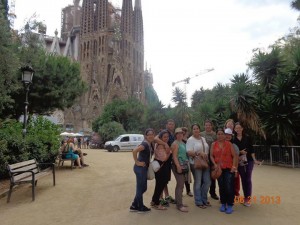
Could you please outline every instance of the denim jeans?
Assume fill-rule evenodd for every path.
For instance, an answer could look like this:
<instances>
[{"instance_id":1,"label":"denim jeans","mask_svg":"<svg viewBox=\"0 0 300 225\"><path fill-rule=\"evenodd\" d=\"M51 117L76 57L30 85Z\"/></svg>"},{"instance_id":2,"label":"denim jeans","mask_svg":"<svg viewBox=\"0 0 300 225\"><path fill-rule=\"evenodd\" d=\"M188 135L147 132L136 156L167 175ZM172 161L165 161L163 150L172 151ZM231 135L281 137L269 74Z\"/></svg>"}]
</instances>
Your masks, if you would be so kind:
<instances>
[{"instance_id":1,"label":"denim jeans","mask_svg":"<svg viewBox=\"0 0 300 225\"><path fill-rule=\"evenodd\" d=\"M218 179L219 188L220 192L220 199L222 204L225 204L233 206L234 202L234 187L235 173L230 172L230 169L222 169L222 173L220 177Z\"/></svg>"},{"instance_id":2,"label":"denim jeans","mask_svg":"<svg viewBox=\"0 0 300 225\"><path fill-rule=\"evenodd\" d=\"M144 206L143 199L143 193L145 193L147 189L147 174L148 168L146 167L142 167L135 165L134 165L133 169L136 176L136 193L132 206L137 207L135 208L140 209Z\"/></svg>"},{"instance_id":3,"label":"denim jeans","mask_svg":"<svg viewBox=\"0 0 300 225\"><path fill-rule=\"evenodd\" d=\"M209 168L204 170L198 169L194 169L194 165L192 164L189 166L191 167L191 171L193 175L194 179L194 197L195 203L196 205L200 205L207 204L208 200L208 196L207 198L209 188L211 184L210 171L210 169Z\"/></svg>"},{"instance_id":4,"label":"denim jeans","mask_svg":"<svg viewBox=\"0 0 300 225\"><path fill-rule=\"evenodd\" d=\"M244 197L247 198L251 197L252 193L252 173L254 165L254 161L248 161L248 164L244 166L239 166L238 169L239 173L241 178L243 191L244 193Z\"/></svg>"}]
</instances>

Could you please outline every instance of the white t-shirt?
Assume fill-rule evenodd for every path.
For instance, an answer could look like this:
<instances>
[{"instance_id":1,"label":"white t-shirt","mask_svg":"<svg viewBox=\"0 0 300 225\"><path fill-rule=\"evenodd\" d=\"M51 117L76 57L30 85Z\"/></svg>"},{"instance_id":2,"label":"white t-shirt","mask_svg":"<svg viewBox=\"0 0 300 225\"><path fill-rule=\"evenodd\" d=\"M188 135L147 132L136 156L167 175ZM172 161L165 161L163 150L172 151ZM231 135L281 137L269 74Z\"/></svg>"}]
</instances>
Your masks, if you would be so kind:
<instances>
[{"instance_id":1,"label":"white t-shirt","mask_svg":"<svg viewBox=\"0 0 300 225\"><path fill-rule=\"evenodd\" d=\"M202 152L206 154L209 154L209 147L205 139L206 138L201 137L201 139L196 139L196 138L192 136L187 140L186 147L187 152ZM193 164L194 164L194 161L192 157L189 157L190 163ZM202 142L201 140L202 138ZM202 143L203 140L203 144ZM204 144L204 146L202 145Z\"/></svg>"}]
</instances>

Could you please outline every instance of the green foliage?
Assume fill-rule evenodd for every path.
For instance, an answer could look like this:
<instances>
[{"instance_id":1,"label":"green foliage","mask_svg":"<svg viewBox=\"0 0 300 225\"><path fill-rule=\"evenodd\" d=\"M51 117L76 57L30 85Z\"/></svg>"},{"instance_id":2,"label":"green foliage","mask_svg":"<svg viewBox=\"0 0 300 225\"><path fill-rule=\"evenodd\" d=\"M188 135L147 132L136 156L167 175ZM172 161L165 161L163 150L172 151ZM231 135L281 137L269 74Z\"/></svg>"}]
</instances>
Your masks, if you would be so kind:
<instances>
[{"instance_id":1,"label":"green foliage","mask_svg":"<svg viewBox=\"0 0 300 225\"><path fill-rule=\"evenodd\" d=\"M69 58L45 53L43 50L38 60L32 60L32 67L34 68L35 72L33 79L33 83L30 88L29 103L30 101L29 113L34 113L42 115L47 115L57 109L64 109L72 106L74 102L86 89L85 85L81 79L79 64L70 60ZM15 117L18 118L23 112L24 90L14 94L16 104L15 111Z\"/></svg>"},{"instance_id":2,"label":"green foliage","mask_svg":"<svg viewBox=\"0 0 300 225\"><path fill-rule=\"evenodd\" d=\"M126 132L123 127L123 125L117 122L113 121L111 122L106 123L99 128L98 133L100 133L101 137L102 137L103 143L107 141L112 140L118 136L122 134L126 133Z\"/></svg>"},{"instance_id":3,"label":"green foliage","mask_svg":"<svg viewBox=\"0 0 300 225\"><path fill-rule=\"evenodd\" d=\"M141 130L142 126L142 118L144 114L144 106L136 99L132 98L127 100L122 100L118 99L113 101L105 106L102 115L93 122L93 130L96 131L105 124L114 121L119 123L123 125L124 129L127 131Z\"/></svg>"},{"instance_id":4,"label":"green foliage","mask_svg":"<svg viewBox=\"0 0 300 225\"><path fill-rule=\"evenodd\" d=\"M148 86L150 87L146 87L145 91L145 95L146 101L148 104L151 104L159 102L159 100L158 96L156 92L152 86Z\"/></svg>"},{"instance_id":5,"label":"green foliage","mask_svg":"<svg viewBox=\"0 0 300 225\"><path fill-rule=\"evenodd\" d=\"M166 109L164 109L164 105L159 101L158 102L154 102L150 104L148 104L145 111L144 124L145 124L143 130L150 127L158 131L165 128L165 125L168 118L166 114Z\"/></svg>"},{"instance_id":6,"label":"green foliage","mask_svg":"<svg viewBox=\"0 0 300 225\"><path fill-rule=\"evenodd\" d=\"M39 162L54 162L56 156L57 156L60 143L59 142L59 128L54 124L48 120L42 117L37 117L29 122L27 129L27 134L25 139L23 139L22 134L22 125L20 122L13 120L6 120L0 123L0 176L7 176L6 165L9 164L31 159L35 159Z\"/></svg>"},{"instance_id":7,"label":"green foliage","mask_svg":"<svg viewBox=\"0 0 300 225\"><path fill-rule=\"evenodd\" d=\"M15 47L13 44L10 30L8 21L6 16L5 9L7 5L7 1L3 1L6 5L0 5L0 118L5 118L13 108L14 101L11 96L12 93L16 91L16 90L20 85L17 81L15 72L18 67L19 61L14 52L15 51Z\"/></svg>"}]
</instances>

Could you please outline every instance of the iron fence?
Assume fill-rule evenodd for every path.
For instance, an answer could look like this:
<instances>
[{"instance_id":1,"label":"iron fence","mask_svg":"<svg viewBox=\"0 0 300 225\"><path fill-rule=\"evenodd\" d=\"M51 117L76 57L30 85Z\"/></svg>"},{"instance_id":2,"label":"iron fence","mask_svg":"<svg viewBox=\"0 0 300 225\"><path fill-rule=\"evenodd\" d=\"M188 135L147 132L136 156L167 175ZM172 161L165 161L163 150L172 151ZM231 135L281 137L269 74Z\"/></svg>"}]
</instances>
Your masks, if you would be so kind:
<instances>
[{"instance_id":1,"label":"iron fence","mask_svg":"<svg viewBox=\"0 0 300 225\"><path fill-rule=\"evenodd\" d=\"M268 146L258 145L254 145L255 152L257 160L264 160L264 163L272 165L276 165L287 166L295 168L296 167L300 167L300 146L284 146L274 145Z\"/></svg>"}]
</instances>

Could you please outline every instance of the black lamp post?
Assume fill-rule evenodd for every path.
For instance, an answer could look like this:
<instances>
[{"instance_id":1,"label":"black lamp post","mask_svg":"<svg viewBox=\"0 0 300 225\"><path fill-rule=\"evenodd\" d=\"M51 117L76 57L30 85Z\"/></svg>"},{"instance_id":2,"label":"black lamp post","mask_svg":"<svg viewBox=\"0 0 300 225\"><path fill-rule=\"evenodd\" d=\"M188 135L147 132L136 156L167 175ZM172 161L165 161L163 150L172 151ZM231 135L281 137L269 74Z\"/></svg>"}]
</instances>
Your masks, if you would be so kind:
<instances>
[{"instance_id":1,"label":"black lamp post","mask_svg":"<svg viewBox=\"0 0 300 225\"><path fill-rule=\"evenodd\" d=\"M27 65L27 66L21 68L22 76L22 81L24 86L25 92L25 99L24 106L25 104L24 116L23 125L23 129L22 134L23 132L23 137L24 139L26 135L27 119L27 110L29 102L28 103L28 98L29 88L32 82L33 75L35 71L34 72L33 68Z\"/></svg>"}]
</instances>

